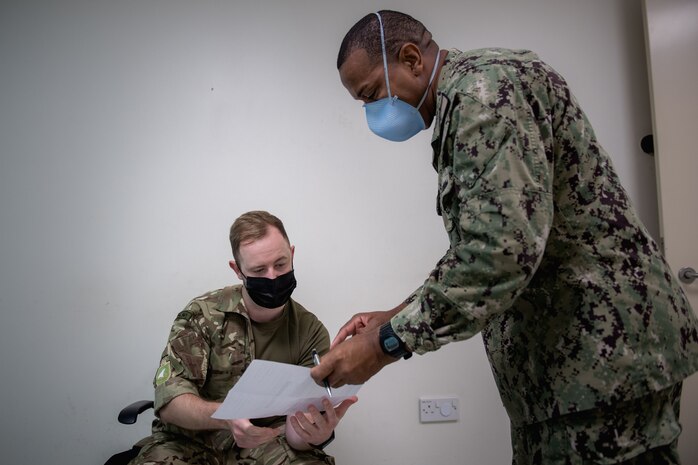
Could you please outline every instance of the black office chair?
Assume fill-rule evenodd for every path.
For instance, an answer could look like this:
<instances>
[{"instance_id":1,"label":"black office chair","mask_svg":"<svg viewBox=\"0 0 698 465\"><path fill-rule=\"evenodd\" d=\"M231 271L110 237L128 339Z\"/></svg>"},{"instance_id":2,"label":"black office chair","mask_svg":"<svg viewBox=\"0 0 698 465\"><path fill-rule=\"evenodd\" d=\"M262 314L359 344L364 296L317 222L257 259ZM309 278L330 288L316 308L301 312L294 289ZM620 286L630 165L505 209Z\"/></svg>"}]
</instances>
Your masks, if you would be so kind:
<instances>
[{"instance_id":1,"label":"black office chair","mask_svg":"<svg viewBox=\"0 0 698 465\"><path fill-rule=\"evenodd\" d=\"M138 415L147 410L153 408L154 404L152 400L141 400L131 404L122 409L118 415L118 422L124 424L134 424L137 420ZM134 445L131 449L115 454L108 459L105 463L105 465L125 465L139 453L140 447Z\"/></svg>"}]
</instances>

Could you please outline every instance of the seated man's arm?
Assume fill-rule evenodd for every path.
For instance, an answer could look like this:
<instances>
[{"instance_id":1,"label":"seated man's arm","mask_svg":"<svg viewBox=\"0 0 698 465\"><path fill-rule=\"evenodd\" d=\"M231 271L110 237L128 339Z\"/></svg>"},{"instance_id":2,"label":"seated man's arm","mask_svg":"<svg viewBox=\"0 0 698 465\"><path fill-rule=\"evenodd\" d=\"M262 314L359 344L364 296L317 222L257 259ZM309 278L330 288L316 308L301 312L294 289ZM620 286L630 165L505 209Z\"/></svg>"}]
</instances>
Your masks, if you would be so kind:
<instances>
[{"instance_id":1,"label":"seated man's arm","mask_svg":"<svg viewBox=\"0 0 698 465\"><path fill-rule=\"evenodd\" d=\"M209 323L200 317L201 313L200 307L196 302L192 302L178 315L173 324L168 342L161 359L161 363L154 380L155 390L155 413L164 422L189 430L230 430L237 445L246 448L256 447L282 433L284 428L263 428L252 425L249 420L222 420L210 418L221 403L202 399L198 394L208 380L207 371L209 364L209 355L212 349L209 339L201 325Z\"/></svg>"},{"instance_id":2,"label":"seated man's arm","mask_svg":"<svg viewBox=\"0 0 698 465\"><path fill-rule=\"evenodd\" d=\"M215 419L211 417L220 404L215 402L206 401L193 394L183 394L174 398L167 404L160 409L159 416L164 422L176 425L183 428L191 430L205 430L228 429L228 426L224 420Z\"/></svg>"},{"instance_id":3,"label":"seated man's arm","mask_svg":"<svg viewBox=\"0 0 698 465\"><path fill-rule=\"evenodd\" d=\"M232 433L237 447L248 448L257 447L283 433L284 427L271 428L254 426L248 419L228 420L215 419L211 417L221 403L207 401L193 394L183 394L174 398L159 411L160 417L164 422L173 424L189 430L202 430L229 429Z\"/></svg>"}]
</instances>

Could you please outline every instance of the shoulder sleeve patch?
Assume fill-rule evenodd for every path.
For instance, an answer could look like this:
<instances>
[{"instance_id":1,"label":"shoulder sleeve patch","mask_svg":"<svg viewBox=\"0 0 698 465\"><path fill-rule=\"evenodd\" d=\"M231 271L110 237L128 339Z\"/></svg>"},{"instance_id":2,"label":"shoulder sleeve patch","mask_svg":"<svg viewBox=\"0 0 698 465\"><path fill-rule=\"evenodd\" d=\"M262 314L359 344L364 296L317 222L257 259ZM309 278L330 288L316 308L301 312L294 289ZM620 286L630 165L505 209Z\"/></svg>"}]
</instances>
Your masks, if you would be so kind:
<instances>
[{"instance_id":1,"label":"shoulder sleeve patch","mask_svg":"<svg viewBox=\"0 0 698 465\"><path fill-rule=\"evenodd\" d=\"M160 366L156 373L155 381L156 387L166 382L170 378L171 374L171 366L169 360Z\"/></svg>"},{"instance_id":2,"label":"shoulder sleeve patch","mask_svg":"<svg viewBox=\"0 0 698 465\"><path fill-rule=\"evenodd\" d=\"M193 315L192 311L187 310L183 310L177 315L176 319L179 320L189 321L192 319Z\"/></svg>"}]
</instances>

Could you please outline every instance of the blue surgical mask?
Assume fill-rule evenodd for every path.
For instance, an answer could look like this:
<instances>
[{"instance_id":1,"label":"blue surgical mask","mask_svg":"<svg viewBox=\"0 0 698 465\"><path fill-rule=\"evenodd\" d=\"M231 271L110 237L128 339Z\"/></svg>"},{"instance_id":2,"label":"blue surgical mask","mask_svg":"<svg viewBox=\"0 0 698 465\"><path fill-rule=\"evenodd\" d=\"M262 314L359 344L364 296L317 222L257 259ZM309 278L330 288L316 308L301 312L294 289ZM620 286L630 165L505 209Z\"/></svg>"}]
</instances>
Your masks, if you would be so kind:
<instances>
[{"instance_id":1,"label":"blue surgical mask","mask_svg":"<svg viewBox=\"0 0 698 465\"><path fill-rule=\"evenodd\" d=\"M426 97L435 75L439 58L439 53L436 54L436 60L426 89L417 107L415 107L391 94L385 44L384 30L380 13L375 13L378 17L381 39L382 53L388 97L364 105L368 125L372 132L379 136L388 140L399 142L407 140L426 128L425 123L419 111Z\"/></svg>"}]
</instances>

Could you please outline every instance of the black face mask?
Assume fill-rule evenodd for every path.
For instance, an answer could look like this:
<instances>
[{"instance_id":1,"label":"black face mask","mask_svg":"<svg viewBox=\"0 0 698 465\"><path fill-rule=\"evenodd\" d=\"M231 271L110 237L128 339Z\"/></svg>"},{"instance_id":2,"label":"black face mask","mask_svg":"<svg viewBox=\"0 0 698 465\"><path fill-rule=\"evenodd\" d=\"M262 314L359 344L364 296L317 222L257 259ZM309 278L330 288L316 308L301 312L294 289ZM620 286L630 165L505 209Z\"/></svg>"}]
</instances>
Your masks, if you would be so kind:
<instances>
[{"instance_id":1,"label":"black face mask","mask_svg":"<svg viewBox=\"0 0 698 465\"><path fill-rule=\"evenodd\" d=\"M254 302L261 307L266 308L277 308L285 304L289 299L297 284L293 269L289 272L273 279L258 277L245 277L245 286L249 295Z\"/></svg>"}]
</instances>

